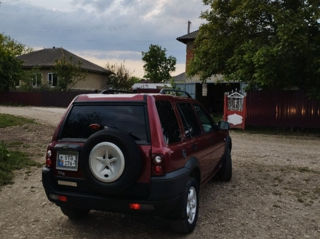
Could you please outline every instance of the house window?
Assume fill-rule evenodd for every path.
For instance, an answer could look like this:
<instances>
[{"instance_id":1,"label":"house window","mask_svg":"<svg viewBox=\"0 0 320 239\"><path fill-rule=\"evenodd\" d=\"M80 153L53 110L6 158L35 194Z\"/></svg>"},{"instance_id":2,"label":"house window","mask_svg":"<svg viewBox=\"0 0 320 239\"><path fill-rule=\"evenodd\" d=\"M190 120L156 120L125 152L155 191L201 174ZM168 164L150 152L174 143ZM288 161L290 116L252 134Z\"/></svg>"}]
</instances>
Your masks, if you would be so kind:
<instances>
[{"instance_id":1,"label":"house window","mask_svg":"<svg viewBox=\"0 0 320 239\"><path fill-rule=\"evenodd\" d=\"M48 85L54 87L58 86L57 85L57 74L55 73L48 73Z\"/></svg>"},{"instance_id":2,"label":"house window","mask_svg":"<svg viewBox=\"0 0 320 239\"><path fill-rule=\"evenodd\" d=\"M41 82L42 74L40 73L35 73L37 74L33 74L32 79L32 87L35 88L39 87L41 86Z\"/></svg>"}]
</instances>

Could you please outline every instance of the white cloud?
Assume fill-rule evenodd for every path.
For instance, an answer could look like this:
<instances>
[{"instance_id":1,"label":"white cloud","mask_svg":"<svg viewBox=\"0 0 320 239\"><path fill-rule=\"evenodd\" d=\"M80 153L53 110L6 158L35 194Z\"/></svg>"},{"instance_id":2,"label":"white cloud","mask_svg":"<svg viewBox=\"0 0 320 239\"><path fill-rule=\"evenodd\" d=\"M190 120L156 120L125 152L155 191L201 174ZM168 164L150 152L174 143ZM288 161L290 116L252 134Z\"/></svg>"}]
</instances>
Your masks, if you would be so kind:
<instances>
[{"instance_id":1,"label":"white cloud","mask_svg":"<svg viewBox=\"0 0 320 239\"><path fill-rule=\"evenodd\" d=\"M49 10L65 12L70 12L74 10L74 4L73 6L71 0L47 0L2 0L2 4L8 4L6 3L14 4L18 4L16 5L23 4L27 4L32 6L39 7Z\"/></svg>"},{"instance_id":2,"label":"white cloud","mask_svg":"<svg viewBox=\"0 0 320 239\"><path fill-rule=\"evenodd\" d=\"M179 64L183 65L185 61L185 45L175 40L186 33L188 20L193 21L192 30L196 30L200 23L199 16L204 7L201 0L81 0L1 0L0 11L0 25L1 33L9 35L15 39L31 47L37 46L46 47L62 47L73 52L90 52L90 56L96 59L122 61L131 62L135 69L141 69L141 51L147 51L150 44L157 44L167 49L167 54L176 57ZM135 70L139 73L143 70ZM178 69L185 68L179 66Z\"/></svg>"},{"instance_id":3,"label":"white cloud","mask_svg":"<svg viewBox=\"0 0 320 239\"><path fill-rule=\"evenodd\" d=\"M81 51L77 51L84 55L92 56L93 57L103 59L107 58L126 59L140 59L141 57L141 52L131 51L104 51L94 50L90 50L88 51L85 50Z\"/></svg>"},{"instance_id":4,"label":"white cloud","mask_svg":"<svg viewBox=\"0 0 320 239\"><path fill-rule=\"evenodd\" d=\"M107 64L115 64L119 66L119 65L124 64L127 69L128 69L131 75L136 76L142 78L144 75L144 70L143 68L144 62L138 58L134 59L135 58L127 58L128 55L136 56L139 53L135 52L115 52L111 51L111 52L88 51L75 51L72 53L74 53L98 65L102 67L106 67ZM170 74L173 76L177 75L185 71L185 64L181 63L183 64L177 64L176 67L176 71Z\"/></svg>"}]
</instances>

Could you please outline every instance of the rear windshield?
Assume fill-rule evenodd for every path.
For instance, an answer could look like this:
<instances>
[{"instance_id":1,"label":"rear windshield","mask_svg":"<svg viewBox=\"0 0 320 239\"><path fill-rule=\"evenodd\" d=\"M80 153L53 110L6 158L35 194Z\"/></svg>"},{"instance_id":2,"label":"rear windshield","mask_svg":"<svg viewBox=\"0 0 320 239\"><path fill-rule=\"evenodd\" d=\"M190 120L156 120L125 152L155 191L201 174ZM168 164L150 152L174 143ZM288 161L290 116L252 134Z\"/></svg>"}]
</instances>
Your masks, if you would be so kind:
<instances>
[{"instance_id":1,"label":"rear windshield","mask_svg":"<svg viewBox=\"0 0 320 239\"><path fill-rule=\"evenodd\" d=\"M79 105L75 105L69 114L59 138L79 138L83 139L87 138L96 131L88 127L92 124L98 124L104 127L108 127L118 129L125 132L129 133L137 142L142 144L149 142L148 138L148 134L145 109L144 105Z\"/></svg>"}]
</instances>

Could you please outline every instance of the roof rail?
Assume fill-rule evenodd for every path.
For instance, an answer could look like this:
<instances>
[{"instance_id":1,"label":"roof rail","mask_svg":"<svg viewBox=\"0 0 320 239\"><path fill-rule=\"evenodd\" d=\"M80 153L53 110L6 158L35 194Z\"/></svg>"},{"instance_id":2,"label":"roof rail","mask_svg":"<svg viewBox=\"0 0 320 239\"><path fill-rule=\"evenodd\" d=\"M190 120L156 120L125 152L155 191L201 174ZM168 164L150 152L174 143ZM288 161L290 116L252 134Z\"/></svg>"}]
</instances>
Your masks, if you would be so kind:
<instances>
[{"instance_id":1,"label":"roof rail","mask_svg":"<svg viewBox=\"0 0 320 239\"><path fill-rule=\"evenodd\" d=\"M121 93L128 94L132 93L134 92L125 90L111 89L106 89L104 90L103 90L99 93L104 94L123 94Z\"/></svg>"},{"instance_id":2,"label":"roof rail","mask_svg":"<svg viewBox=\"0 0 320 239\"><path fill-rule=\"evenodd\" d=\"M192 98L190 94L188 92L180 90L178 90L171 88L163 88L162 90L161 88L160 94L167 94L174 95L172 94L173 92L175 96L186 96L188 98Z\"/></svg>"}]
</instances>

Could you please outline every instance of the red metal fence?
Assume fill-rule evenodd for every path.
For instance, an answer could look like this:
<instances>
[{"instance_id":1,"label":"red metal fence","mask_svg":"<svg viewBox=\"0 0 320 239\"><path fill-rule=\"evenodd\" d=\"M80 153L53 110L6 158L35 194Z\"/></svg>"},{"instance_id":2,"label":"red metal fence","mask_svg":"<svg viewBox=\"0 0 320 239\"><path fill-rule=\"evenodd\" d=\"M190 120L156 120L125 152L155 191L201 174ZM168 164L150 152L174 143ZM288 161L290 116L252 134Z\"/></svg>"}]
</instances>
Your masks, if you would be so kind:
<instances>
[{"instance_id":1,"label":"red metal fence","mask_svg":"<svg viewBox=\"0 0 320 239\"><path fill-rule=\"evenodd\" d=\"M255 92L247 92L247 113L246 126L259 126L287 128L320 128L320 101L311 100L301 91L259 91Z\"/></svg>"},{"instance_id":2,"label":"red metal fence","mask_svg":"<svg viewBox=\"0 0 320 239\"><path fill-rule=\"evenodd\" d=\"M258 91L254 92L248 92L246 98L246 106L247 111L246 118L246 126L293 128L320 128L320 101L311 100L301 91ZM0 104L21 105L46 106L67 107L74 97L80 94L91 92L84 91L58 92L54 91L41 91L37 92L0 92Z\"/></svg>"},{"instance_id":3,"label":"red metal fence","mask_svg":"<svg viewBox=\"0 0 320 239\"><path fill-rule=\"evenodd\" d=\"M67 107L74 97L80 94L89 93L91 92L87 91L72 91L68 92L46 91L40 91L38 92L0 92L0 104L13 105L21 105L44 106Z\"/></svg>"}]
</instances>

